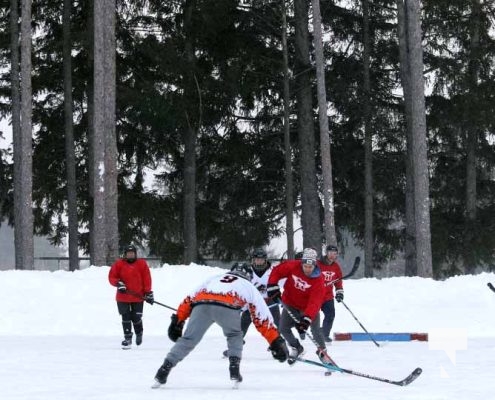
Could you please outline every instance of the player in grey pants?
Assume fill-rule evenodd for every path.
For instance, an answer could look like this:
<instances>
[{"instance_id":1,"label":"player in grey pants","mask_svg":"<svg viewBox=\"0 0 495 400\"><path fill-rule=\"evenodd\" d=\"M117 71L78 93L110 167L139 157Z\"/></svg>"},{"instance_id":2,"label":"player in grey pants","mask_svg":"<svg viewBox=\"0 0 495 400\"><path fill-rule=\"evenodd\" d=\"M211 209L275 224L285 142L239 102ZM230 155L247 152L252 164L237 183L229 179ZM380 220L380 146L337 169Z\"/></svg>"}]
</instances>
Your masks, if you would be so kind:
<instances>
[{"instance_id":1,"label":"player in grey pants","mask_svg":"<svg viewBox=\"0 0 495 400\"><path fill-rule=\"evenodd\" d=\"M183 336L176 343L165 358L174 366L185 358L196 346L201 340L204 334L213 323L217 323L222 328L224 336L227 338L228 351L230 356L242 358L243 340L243 334L241 328L241 319L239 310L228 308L222 305L208 304L198 304L193 309L188 324Z\"/></svg>"},{"instance_id":2,"label":"player in grey pants","mask_svg":"<svg viewBox=\"0 0 495 400\"><path fill-rule=\"evenodd\" d=\"M268 341L273 358L281 362L287 360L288 350L284 340L280 335L274 323L269 309L260 293L251 282L252 268L245 263L236 263L230 271L221 275L210 277L197 288L193 293L186 296L177 309L177 313L172 315L168 333L170 340L175 342L155 376L155 382L152 387L156 388L166 383L170 371L191 352L202 339L205 333L214 322L221 327L226 338L229 356L229 368L230 378L236 385L242 381L240 370L243 346L243 336L241 328L241 311L246 308L250 311L253 322L260 334ZM184 335L182 331L186 320L189 320Z\"/></svg>"}]
</instances>

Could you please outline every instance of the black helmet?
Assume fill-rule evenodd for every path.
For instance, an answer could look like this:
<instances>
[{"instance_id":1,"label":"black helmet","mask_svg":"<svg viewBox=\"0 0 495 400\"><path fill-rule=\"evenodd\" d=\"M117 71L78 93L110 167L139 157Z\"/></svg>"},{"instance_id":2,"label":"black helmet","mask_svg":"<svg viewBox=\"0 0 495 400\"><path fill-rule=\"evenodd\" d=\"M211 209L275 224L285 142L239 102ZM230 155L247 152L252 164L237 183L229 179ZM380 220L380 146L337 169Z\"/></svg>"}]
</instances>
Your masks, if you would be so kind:
<instances>
[{"instance_id":1,"label":"black helmet","mask_svg":"<svg viewBox=\"0 0 495 400\"><path fill-rule=\"evenodd\" d=\"M267 262L267 255L266 251L261 248L258 248L253 251L251 263L254 270L261 273L267 269L269 265ZM262 260L264 261L260 264L256 262L257 259Z\"/></svg>"},{"instance_id":2,"label":"black helmet","mask_svg":"<svg viewBox=\"0 0 495 400\"><path fill-rule=\"evenodd\" d=\"M123 253L123 258L126 259L127 262L132 263L136 261L137 255L137 250L135 246L131 244L125 247ZM129 252L133 252L134 253L134 257L127 257L127 255Z\"/></svg>"},{"instance_id":3,"label":"black helmet","mask_svg":"<svg viewBox=\"0 0 495 400\"><path fill-rule=\"evenodd\" d=\"M266 251L261 248L257 248L253 251L252 256L252 258L262 258L266 259L267 258L267 254Z\"/></svg>"},{"instance_id":4,"label":"black helmet","mask_svg":"<svg viewBox=\"0 0 495 400\"><path fill-rule=\"evenodd\" d=\"M246 263L242 262L237 262L231 267L230 274L235 275L248 280L251 281L253 277L253 271L251 267Z\"/></svg>"},{"instance_id":5,"label":"black helmet","mask_svg":"<svg viewBox=\"0 0 495 400\"><path fill-rule=\"evenodd\" d=\"M333 245L332 246L331 244L326 247L326 252L333 251L338 252L338 250L337 246Z\"/></svg>"}]
</instances>

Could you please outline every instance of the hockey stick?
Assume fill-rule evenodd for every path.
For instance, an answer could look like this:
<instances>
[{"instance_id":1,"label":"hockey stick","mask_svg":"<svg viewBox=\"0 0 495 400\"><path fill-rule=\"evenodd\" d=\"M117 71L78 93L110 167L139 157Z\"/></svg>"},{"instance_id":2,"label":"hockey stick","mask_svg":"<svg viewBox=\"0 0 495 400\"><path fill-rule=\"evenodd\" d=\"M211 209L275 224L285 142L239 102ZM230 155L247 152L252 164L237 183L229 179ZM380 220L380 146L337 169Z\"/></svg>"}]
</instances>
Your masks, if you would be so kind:
<instances>
[{"instance_id":1,"label":"hockey stick","mask_svg":"<svg viewBox=\"0 0 495 400\"><path fill-rule=\"evenodd\" d=\"M495 292L495 286L490 282L486 284L488 285L487 286L494 292Z\"/></svg>"},{"instance_id":2,"label":"hockey stick","mask_svg":"<svg viewBox=\"0 0 495 400\"><path fill-rule=\"evenodd\" d=\"M358 255L355 259L354 263L349 273L348 273L342 277L334 280L329 283L329 285L333 285L335 283L349 278L353 276L358 269L360 264L360 258Z\"/></svg>"},{"instance_id":3,"label":"hockey stick","mask_svg":"<svg viewBox=\"0 0 495 400\"><path fill-rule=\"evenodd\" d=\"M308 364L318 366L326 369L332 371L344 373L382 382L399 386L406 386L413 382L422 373L422 369L418 367L405 378L401 380L393 380L385 378L375 376L355 371L349 369L343 368L333 365L321 363L307 359L298 357L297 360Z\"/></svg>"},{"instance_id":4,"label":"hockey stick","mask_svg":"<svg viewBox=\"0 0 495 400\"><path fill-rule=\"evenodd\" d=\"M139 293L130 290L126 290L125 294L126 293L138 298L144 301L146 301L145 297L140 295ZM177 311L178 310L174 308L164 304L155 300L154 299L153 304L157 304L161 306L169 309L175 311Z\"/></svg>"},{"instance_id":5,"label":"hockey stick","mask_svg":"<svg viewBox=\"0 0 495 400\"><path fill-rule=\"evenodd\" d=\"M359 267L360 263L360 258L358 255L355 259L353 266L350 272L342 277L341 279L343 280L347 279L355 274L355 273Z\"/></svg>"},{"instance_id":6,"label":"hockey stick","mask_svg":"<svg viewBox=\"0 0 495 400\"><path fill-rule=\"evenodd\" d=\"M340 303L345 307L356 321L364 331L370 338L377 347L380 347L379 343L378 343L366 329L353 313L349 308L344 302L343 299Z\"/></svg>"}]
</instances>

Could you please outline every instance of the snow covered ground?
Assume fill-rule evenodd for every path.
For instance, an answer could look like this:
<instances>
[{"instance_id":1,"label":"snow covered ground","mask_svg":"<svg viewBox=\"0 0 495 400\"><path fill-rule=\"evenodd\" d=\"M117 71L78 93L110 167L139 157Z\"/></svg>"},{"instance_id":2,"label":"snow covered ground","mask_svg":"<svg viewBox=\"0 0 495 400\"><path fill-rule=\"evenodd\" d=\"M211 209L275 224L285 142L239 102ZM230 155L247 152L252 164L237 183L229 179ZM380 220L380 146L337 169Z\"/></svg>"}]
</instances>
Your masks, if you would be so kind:
<instances>
[{"instance_id":1,"label":"snow covered ground","mask_svg":"<svg viewBox=\"0 0 495 400\"><path fill-rule=\"evenodd\" d=\"M345 302L369 332L426 332L430 334L430 342L387 342L378 348L371 342L335 342L328 348L331 355L342 367L390 379L402 379L418 366L424 373L408 387L400 387L338 372L327 378L319 367L298 363L293 366L275 361L267 351L267 344L252 326L248 334L241 367L244 379L239 390L232 390L228 372L228 362L220 356L226 345L220 330L213 326L197 348L171 372L167 385L157 390L150 389L155 373L172 344L166 336L171 311L158 305L145 305L145 333L143 345L128 351L120 350L121 326L114 299L115 290L107 281L108 267L92 268L76 272L12 271L0 272L0 302L3 308L0 318L0 398L4 400L85 400L188 399L221 400L324 399L436 400L489 399L495 388L495 294L486 287L487 282L495 282L495 274L457 277L441 282L418 278L363 279L345 281ZM173 307L205 278L223 270L201 266L166 266L152 270L155 299ZM361 328L342 305L338 304L334 332L362 332ZM314 345L308 340L303 342L307 358L316 360Z\"/></svg>"}]
</instances>

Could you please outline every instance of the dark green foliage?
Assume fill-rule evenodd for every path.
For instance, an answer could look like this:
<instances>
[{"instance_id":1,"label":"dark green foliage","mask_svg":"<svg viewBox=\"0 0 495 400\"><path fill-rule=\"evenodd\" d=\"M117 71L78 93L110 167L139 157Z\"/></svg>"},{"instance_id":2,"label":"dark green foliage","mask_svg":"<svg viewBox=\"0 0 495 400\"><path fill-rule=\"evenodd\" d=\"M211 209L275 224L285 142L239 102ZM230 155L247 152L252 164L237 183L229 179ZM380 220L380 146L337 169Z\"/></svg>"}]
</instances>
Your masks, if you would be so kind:
<instances>
[{"instance_id":1,"label":"dark green foliage","mask_svg":"<svg viewBox=\"0 0 495 400\"><path fill-rule=\"evenodd\" d=\"M279 1L186 0L194 6L191 28L185 31L183 9L187 1L119 0L117 24L117 127L119 159L119 228L121 244L132 242L147 246L152 254L170 263L181 261L183 250L183 197L184 133L191 124L198 129L196 170L198 258L240 259L248 256L249 249L268 243L271 237L278 235L285 207L282 88L281 18ZM480 46L475 55L470 52L472 2L467 0L424 0L425 67L430 94L427 100L430 171L431 223L435 276L441 277L464 271L463 258L467 246L472 249L478 266L493 265L495 243L494 176L495 155L493 137L495 127L493 5L484 1L480 16ZM364 239L364 187L362 27L361 1L344 2L321 0L324 29L328 34L325 42L327 97L331 110L330 126L334 184L335 220L339 236L348 233L361 245ZM405 171L405 132L399 74L395 0L370 1L373 156L375 267L380 267L388 260L401 256L404 247ZM63 108L61 0L33 2L33 25L40 32L33 45L34 139L33 181L36 233L49 235L58 244L65 236L66 189ZM74 130L76 149L81 249L89 250L88 232L92 206L88 186L88 84L92 80L87 39L89 0L72 3ZM0 75L0 118L9 115L10 79L9 3L0 4L0 64L5 66ZM466 131L475 127L477 131L477 217L473 224L466 226ZM12 168L3 152L0 159L0 201L2 216L12 217ZM296 198L299 185L297 139L293 131ZM293 31L289 26L289 65L293 66ZM193 63L187 58L186 37L195 50ZM146 186L150 174L157 178L155 188ZM295 126L296 109L292 103L291 124ZM476 86L470 77L473 71L477 72ZM292 101L296 98L291 78Z\"/></svg>"}]
</instances>

